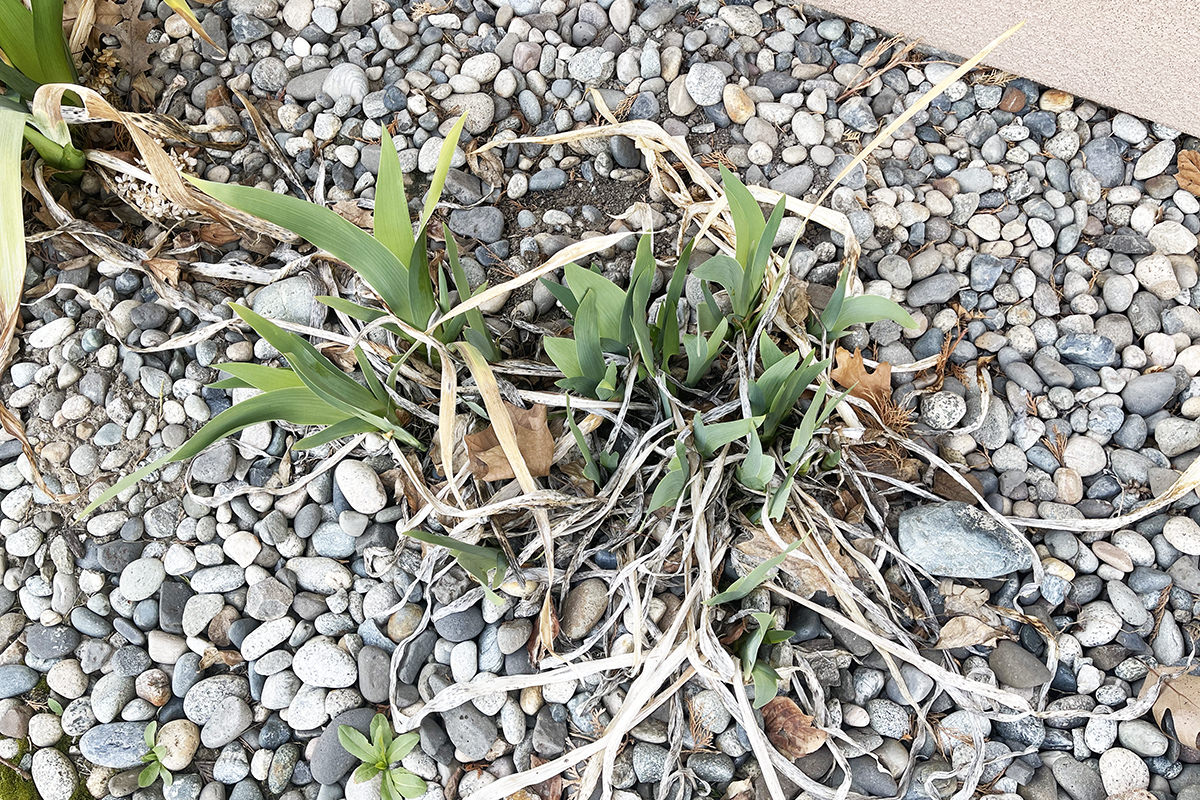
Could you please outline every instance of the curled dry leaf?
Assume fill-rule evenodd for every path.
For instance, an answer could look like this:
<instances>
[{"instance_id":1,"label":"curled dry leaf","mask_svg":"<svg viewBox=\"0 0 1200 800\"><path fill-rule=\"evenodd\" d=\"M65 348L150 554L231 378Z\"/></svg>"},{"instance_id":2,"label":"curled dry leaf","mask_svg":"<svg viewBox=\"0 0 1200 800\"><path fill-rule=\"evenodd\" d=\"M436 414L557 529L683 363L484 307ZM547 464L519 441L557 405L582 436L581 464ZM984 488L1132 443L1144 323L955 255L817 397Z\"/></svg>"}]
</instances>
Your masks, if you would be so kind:
<instances>
[{"instance_id":1,"label":"curled dry leaf","mask_svg":"<svg viewBox=\"0 0 1200 800\"><path fill-rule=\"evenodd\" d=\"M535 405L528 409L523 409L505 402L504 405L511 418L519 450L526 463L530 474L534 477L546 477L553 462L554 439L547 425L547 408L543 405ZM486 429L464 436L472 472L476 479L484 481L512 480L515 475L493 426L489 425Z\"/></svg>"},{"instance_id":2,"label":"curled dry leaf","mask_svg":"<svg viewBox=\"0 0 1200 800\"><path fill-rule=\"evenodd\" d=\"M1177 157L1177 165L1178 169L1176 177L1180 187L1195 195L1200 196L1200 151L1192 150L1181 150Z\"/></svg>"},{"instance_id":3,"label":"curled dry leaf","mask_svg":"<svg viewBox=\"0 0 1200 800\"><path fill-rule=\"evenodd\" d=\"M813 753L826 742L828 735L823 731L813 726L813 718L802 711L792 699L785 697L775 697L763 707L764 727L769 740L782 754L793 759Z\"/></svg>"},{"instance_id":4,"label":"curled dry leaf","mask_svg":"<svg viewBox=\"0 0 1200 800\"><path fill-rule=\"evenodd\" d=\"M467 166L471 173L490 186L494 187L502 185L503 177L503 164L497 155L491 151L480 152L472 149L467 155Z\"/></svg>"},{"instance_id":5,"label":"curled dry leaf","mask_svg":"<svg viewBox=\"0 0 1200 800\"><path fill-rule=\"evenodd\" d=\"M220 650L215 647L209 646L202 656L199 665L199 669L203 670L215 664L221 664L227 667L232 667L237 666L243 663L243 658L238 652L230 650Z\"/></svg>"},{"instance_id":6,"label":"curled dry leaf","mask_svg":"<svg viewBox=\"0 0 1200 800\"><path fill-rule=\"evenodd\" d=\"M1181 744L1195 749L1200 741L1200 676L1174 673L1151 666L1138 697L1143 698L1162 678L1162 688L1151 710L1160 727L1166 730L1165 719L1169 712L1176 737Z\"/></svg>"},{"instance_id":7,"label":"curled dry leaf","mask_svg":"<svg viewBox=\"0 0 1200 800\"><path fill-rule=\"evenodd\" d=\"M941 631L935 648L941 650L977 646L993 646L998 639L1007 637L1007 631L1001 628L994 627L973 616L956 616L946 622Z\"/></svg>"},{"instance_id":8,"label":"curled dry leaf","mask_svg":"<svg viewBox=\"0 0 1200 800\"><path fill-rule=\"evenodd\" d=\"M844 348L838 347L835 358L836 366L830 371L830 377L840 386L849 390L851 395L867 401L882 415L891 403L891 364L882 361L872 373L867 371L861 351L857 349L852 353Z\"/></svg>"},{"instance_id":9,"label":"curled dry leaf","mask_svg":"<svg viewBox=\"0 0 1200 800\"><path fill-rule=\"evenodd\" d=\"M743 779L729 784L724 795L721 800L753 800L757 796L755 787L751 781Z\"/></svg>"}]
</instances>

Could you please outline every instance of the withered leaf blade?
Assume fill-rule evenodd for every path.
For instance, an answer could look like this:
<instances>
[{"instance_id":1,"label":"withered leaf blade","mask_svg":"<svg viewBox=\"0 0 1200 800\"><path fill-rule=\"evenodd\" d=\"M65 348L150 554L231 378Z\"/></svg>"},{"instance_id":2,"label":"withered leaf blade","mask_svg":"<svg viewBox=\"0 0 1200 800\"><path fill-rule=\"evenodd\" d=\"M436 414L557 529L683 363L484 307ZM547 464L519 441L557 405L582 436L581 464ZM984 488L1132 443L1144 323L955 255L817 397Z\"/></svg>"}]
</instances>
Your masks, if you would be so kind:
<instances>
[{"instance_id":1,"label":"withered leaf blade","mask_svg":"<svg viewBox=\"0 0 1200 800\"><path fill-rule=\"evenodd\" d=\"M882 361L874 371L869 373L864 363L861 350L857 349L852 353L844 348L838 347L835 357L836 365L829 375L839 386L850 390L851 395L867 401L880 413L884 413L891 400L891 364Z\"/></svg>"},{"instance_id":2,"label":"withered leaf blade","mask_svg":"<svg viewBox=\"0 0 1200 800\"><path fill-rule=\"evenodd\" d=\"M977 645L991 646L999 639L1006 636L1006 631L991 626L976 617L963 615L951 618L942 628L935 648L940 650L979 646Z\"/></svg>"},{"instance_id":3,"label":"withered leaf blade","mask_svg":"<svg viewBox=\"0 0 1200 800\"><path fill-rule=\"evenodd\" d=\"M515 432L518 448L532 477L546 477L553 462L554 439L547 425L547 408L543 405L535 405L528 409L523 409L505 402ZM464 436L471 470L475 478L482 481L499 481L515 479L515 473L501 445L493 424L483 430Z\"/></svg>"},{"instance_id":4,"label":"withered leaf blade","mask_svg":"<svg viewBox=\"0 0 1200 800\"><path fill-rule=\"evenodd\" d=\"M945 579L939 587L939 592L943 595L946 614L978 616L989 598L989 592L984 588L967 586Z\"/></svg>"},{"instance_id":5,"label":"withered leaf blade","mask_svg":"<svg viewBox=\"0 0 1200 800\"><path fill-rule=\"evenodd\" d=\"M1194 150L1182 150L1178 153L1177 160L1178 171L1176 177L1179 186L1192 194L1200 196L1200 151Z\"/></svg>"},{"instance_id":6,"label":"withered leaf blade","mask_svg":"<svg viewBox=\"0 0 1200 800\"><path fill-rule=\"evenodd\" d=\"M785 697L776 697L767 703L762 709L765 732L772 744L783 754L789 758L795 759L815 752L826 742L828 735L823 731L813 726L813 718L802 711L792 699Z\"/></svg>"},{"instance_id":7,"label":"withered leaf blade","mask_svg":"<svg viewBox=\"0 0 1200 800\"><path fill-rule=\"evenodd\" d=\"M1184 674L1180 675L1172 675L1168 672L1151 666L1139 695L1139 699L1147 694L1157 682L1159 678L1163 678L1162 688L1152 708L1155 719L1161 728L1166 732L1165 719L1169 711L1176 738L1182 744L1191 748L1196 748L1200 739L1200 676Z\"/></svg>"}]
</instances>

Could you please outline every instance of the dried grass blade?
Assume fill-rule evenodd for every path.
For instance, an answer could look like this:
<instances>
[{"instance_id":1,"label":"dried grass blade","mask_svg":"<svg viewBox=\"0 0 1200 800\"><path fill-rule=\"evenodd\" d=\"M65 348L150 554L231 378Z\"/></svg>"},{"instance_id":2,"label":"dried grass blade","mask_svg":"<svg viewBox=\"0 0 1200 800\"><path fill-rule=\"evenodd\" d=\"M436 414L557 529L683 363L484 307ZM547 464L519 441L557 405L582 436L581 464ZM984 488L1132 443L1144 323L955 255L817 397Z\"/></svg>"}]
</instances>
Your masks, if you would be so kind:
<instances>
[{"instance_id":1,"label":"dried grass blade","mask_svg":"<svg viewBox=\"0 0 1200 800\"><path fill-rule=\"evenodd\" d=\"M431 335L436 329L447 321L484 305L502 294L506 294L539 278L567 264L613 246L628 236L628 233L617 233L585 239L568 246L551 257L541 265L510 280L478 293L437 317L426 330L426 335Z\"/></svg>"},{"instance_id":2,"label":"dried grass blade","mask_svg":"<svg viewBox=\"0 0 1200 800\"><path fill-rule=\"evenodd\" d=\"M85 48L92 32L93 26L96 20L96 0L81 0L76 9L76 15L72 25L68 43L69 50L73 54L81 54Z\"/></svg>"},{"instance_id":3,"label":"dried grass blade","mask_svg":"<svg viewBox=\"0 0 1200 800\"><path fill-rule=\"evenodd\" d=\"M489 415L495 434L523 492L529 494L538 491L540 487L530 472L519 447L513 422L503 401L494 375L486 360L478 350L466 342L460 342L453 346L463 355L472 376L475 380ZM555 582L554 542L547 512L544 508L534 508L532 512L537 525L547 569L547 584L552 587ZM542 649L550 652L557 627L552 606L552 592L547 590L539 617L539 640Z\"/></svg>"},{"instance_id":4,"label":"dried grass blade","mask_svg":"<svg viewBox=\"0 0 1200 800\"><path fill-rule=\"evenodd\" d=\"M230 87L234 95L239 99L246 110L257 135L260 144L275 164L279 167L305 200L312 200L304 183L296 171L292 159L287 156L272 134L269 126L256 106L238 89Z\"/></svg>"},{"instance_id":5,"label":"dried grass blade","mask_svg":"<svg viewBox=\"0 0 1200 800\"><path fill-rule=\"evenodd\" d=\"M202 26L194 13L187 4L187 0L163 0L169 7L183 18L190 28L208 44L220 53L225 55L225 50L215 43Z\"/></svg>"}]
</instances>

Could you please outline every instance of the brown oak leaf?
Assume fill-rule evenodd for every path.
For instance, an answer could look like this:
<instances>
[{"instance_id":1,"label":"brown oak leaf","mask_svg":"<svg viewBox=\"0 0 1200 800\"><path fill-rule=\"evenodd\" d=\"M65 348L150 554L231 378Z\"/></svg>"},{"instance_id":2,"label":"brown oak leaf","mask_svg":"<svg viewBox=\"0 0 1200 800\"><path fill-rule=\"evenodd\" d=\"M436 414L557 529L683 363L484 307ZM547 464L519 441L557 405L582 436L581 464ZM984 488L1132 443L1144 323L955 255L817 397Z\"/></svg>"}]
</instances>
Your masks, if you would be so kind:
<instances>
[{"instance_id":1,"label":"brown oak leaf","mask_svg":"<svg viewBox=\"0 0 1200 800\"><path fill-rule=\"evenodd\" d=\"M147 80L150 68L150 60L157 51L167 45L168 41L164 39L154 42L148 41L149 36L162 22L152 14L141 20L144 0L127 0L118 6L120 13L120 21L110 24L96 24L95 29L113 36L120 42L115 52L122 65L131 77L134 94L148 105L152 105L154 101L154 90Z\"/></svg>"},{"instance_id":2,"label":"brown oak leaf","mask_svg":"<svg viewBox=\"0 0 1200 800\"><path fill-rule=\"evenodd\" d=\"M883 415L891 401L891 364L882 361L873 372L868 372L860 349L852 353L844 348L839 347L835 354L836 365L830 373L831 378L839 385L850 390L851 395L867 401L879 412Z\"/></svg>"},{"instance_id":3,"label":"brown oak leaf","mask_svg":"<svg viewBox=\"0 0 1200 800\"><path fill-rule=\"evenodd\" d=\"M548 476L553 461L554 439L547 425L547 408L542 405L535 405L528 409L523 409L504 402L515 432L518 448L531 475L535 477ZM501 445L493 424L485 429L465 436L465 442L473 475L477 480L488 481L512 480L516 475Z\"/></svg>"},{"instance_id":4,"label":"brown oak leaf","mask_svg":"<svg viewBox=\"0 0 1200 800\"><path fill-rule=\"evenodd\" d=\"M1151 667L1144 682L1139 699L1146 695L1162 677L1163 681L1162 688L1152 708L1153 714L1160 727L1165 729L1165 718L1169 712L1176 737L1181 744L1191 748L1197 748L1200 735L1200 676L1184 674L1178 675Z\"/></svg>"},{"instance_id":5,"label":"brown oak leaf","mask_svg":"<svg viewBox=\"0 0 1200 800\"><path fill-rule=\"evenodd\" d=\"M803 713L794 701L786 697L775 697L763 707L764 728L771 743L783 754L789 758L795 759L813 753L823 745L829 736L825 732L813 726L813 717Z\"/></svg>"},{"instance_id":6,"label":"brown oak leaf","mask_svg":"<svg viewBox=\"0 0 1200 800\"><path fill-rule=\"evenodd\" d=\"M1178 153L1177 160L1178 171L1176 177L1179 186L1192 194L1200 196L1200 151L1192 150L1182 150Z\"/></svg>"}]
</instances>

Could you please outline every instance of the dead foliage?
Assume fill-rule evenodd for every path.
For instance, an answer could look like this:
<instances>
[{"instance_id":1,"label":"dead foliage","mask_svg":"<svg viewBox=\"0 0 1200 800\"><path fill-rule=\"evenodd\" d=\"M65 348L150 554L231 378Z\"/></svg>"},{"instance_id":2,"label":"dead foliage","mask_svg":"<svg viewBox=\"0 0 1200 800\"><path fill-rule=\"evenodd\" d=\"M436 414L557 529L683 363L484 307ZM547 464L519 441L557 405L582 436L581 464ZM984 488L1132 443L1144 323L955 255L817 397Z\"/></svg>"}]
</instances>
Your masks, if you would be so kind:
<instances>
[{"instance_id":1,"label":"dead foliage","mask_svg":"<svg viewBox=\"0 0 1200 800\"><path fill-rule=\"evenodd\" d=\"M793 700L787 697L775 697L762 708L764 728L768 738L783 755L794 759L810 754L822 747L828 738L827 734L813 725L814 718L804 713Z\"/></svg>"},{"instance_id":2,"label":"dead foliage","mask_svg":"<svg viewBox=\"0 0 1200 800\"><path fill-rule=\"evenodd\" d=\"M1200 676L1174 673L1155 667L1150 667L1138 699L1145 696L1161 679L1162 687L1152 709L1156 721L1165 732L1170 732L1167 726L1168 717L1179 742L1188 748L1196 748L1200 743Z\"/></svg>"},{"instance_id":3,"label":"dead foliage","mask_svg":"<svg viewBox=\"0 0 1200 800\"><path fill-rule=\"evenodd\" d=\"M547 425L547 408L543 405L535 405L527 410L504 402L512 422L520 452L531 475L535 477L544 477L549 475L554 453L554 438ZM477 480L486 481L513 480L517 474L504 451L494 426L490 425L485 430L466 435L465 439L472 472Z\"/></svg>"},{"instance_id":4,"label":"dead foliage","mask_svg":"<svg viewBox=\"0 0 1200 800\"><path fill-rule=\"evenodd\" d=\"M1179 186L1192 194L1200 196L1200 151L1194 150L1182 150L1178 153L1177 160L1178 171L1176 177Z\"/></svg>"}]
</instances>

